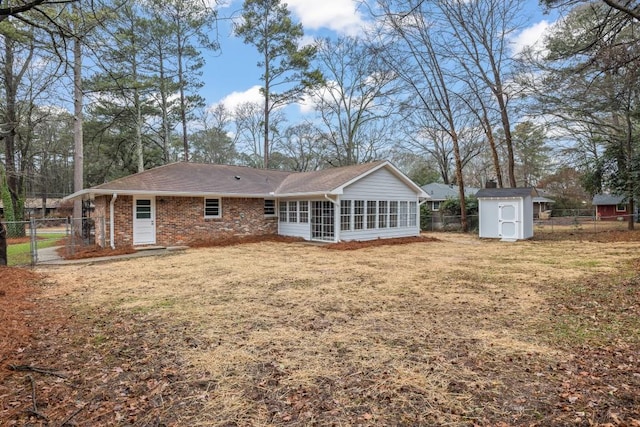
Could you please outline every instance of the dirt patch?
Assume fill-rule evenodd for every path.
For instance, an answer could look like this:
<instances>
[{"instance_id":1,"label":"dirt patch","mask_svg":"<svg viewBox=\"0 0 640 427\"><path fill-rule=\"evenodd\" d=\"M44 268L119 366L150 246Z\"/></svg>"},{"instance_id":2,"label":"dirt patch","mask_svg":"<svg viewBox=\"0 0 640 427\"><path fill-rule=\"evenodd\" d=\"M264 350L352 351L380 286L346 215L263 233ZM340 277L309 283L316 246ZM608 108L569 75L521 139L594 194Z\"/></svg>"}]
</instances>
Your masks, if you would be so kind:
<instances>
[{"instance_id":1,"label":"dirt patch","mask_svg":"<svg viewBox=\"0 0 640 427\"><path fill-rule=\"evenodd\" d=\"M27 319L17 344L0 358L0 419L7 425L197 425L226 426L265 425L301 426L315 425L588 426L640 426L640 336L640 260L636 241L607 243L566 240L505 243L455 233L408 245L386 245L348 254L298 242L266 242L204 248L156 258L135 259L91 266L47 267L47 277L25 276L28 291L11 296L17 303L14 317ZM0 269L1 284L8 275L34 274L31 270Z\"/></svg>"},{"instance_id":2,"label":"dirt patch","mask_svg":"<svg viewBox=\"0 0 640 427\"><path fill-rule=\"evenodd\" d=\"M70 252L67 246L62 246L57 249L58 255L65 259L70 260L112 256L131 254L137 251L131 246L127 246L119 247L114 249L101 247L96 245L97 246L82 247L76 248L73 253Z\"/></svg>"},{"instance_id":3,"label":"dirt patch","mask_svg":"<svg viewBox=\"0 0 640 427\"><path fill-rule=\"evenodd\" d=\"M367 241L354 241L334 243L325 245L326 249L335 250L355 250L372 247L398 245L415 243L436 242L440 240L432 236L416 236L414 237L395 238L387 239L379 239Z\"/></svg>"}]
</instances>

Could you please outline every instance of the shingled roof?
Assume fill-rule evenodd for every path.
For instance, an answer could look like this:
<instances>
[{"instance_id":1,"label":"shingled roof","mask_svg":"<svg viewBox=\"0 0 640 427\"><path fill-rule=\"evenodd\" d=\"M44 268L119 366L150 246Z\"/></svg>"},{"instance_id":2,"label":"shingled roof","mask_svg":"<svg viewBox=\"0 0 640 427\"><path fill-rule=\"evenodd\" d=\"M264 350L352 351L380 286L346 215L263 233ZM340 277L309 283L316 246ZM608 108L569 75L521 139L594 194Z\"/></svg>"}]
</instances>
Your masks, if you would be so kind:
<instances>
[{"instance_id":1,"label":"shingled roof","mask_svg":"<svg viewBox=\"0 0 640 427\"><path fill-rule=\"evenodd\" d=\"M98 194L113 193L148 193L196 195L209 194L255 196L267 194L274 191L290 173L281 171L249 168L249 167L179 162L158 167L128 176L90 188L89 192Z\"/></svg>"},{"instance_id":2,"label":"shingled roof","mask_svg":"<svg viewBox=\"0 0 640 427\"><path fill-rule=\"evenodd\" d=\"M292 172L251 168L249 167L179 162L166 165L128 176L75 193L66 198L74 198L86 195L115 194L151 194L193 196L209 195L239 197L254 197L287 196L339 192L344 187L356 179L385 166L409 185L415 186L417 192L422 191L386 160L369 163L308 172Z\"/></svg>"}]
</instances>

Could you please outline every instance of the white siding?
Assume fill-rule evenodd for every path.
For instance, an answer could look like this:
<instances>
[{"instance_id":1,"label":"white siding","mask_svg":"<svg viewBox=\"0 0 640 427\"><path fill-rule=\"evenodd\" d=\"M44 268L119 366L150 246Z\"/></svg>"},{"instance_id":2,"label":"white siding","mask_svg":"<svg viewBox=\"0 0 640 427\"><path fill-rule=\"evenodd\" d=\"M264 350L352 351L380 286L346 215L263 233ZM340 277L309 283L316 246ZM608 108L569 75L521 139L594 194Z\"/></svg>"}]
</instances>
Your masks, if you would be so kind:
<instances>
[{"instance_id":1,"label":"white siding","mask_svg":"<svg viewBox=\"0 0 640 427\"><path fill-rule=\"evenodd\" d=\"M532 197L526 197L523 202L523 206L522 213L523 211L522 224L522 238L527 239L533 237L533 201Z\"/></svg>"},{"instance_id":2,"label":"white siding","mask_svg":"<svg viewBox=\"0 0 640 427\"><path fill-rule=\"evenodd\" d=\"M359 230L339 231L338 239L342 241L358 240L362 241L383 238L411 237L420 235L419 214L419 209L417 193L387 169L382 168L351 184L344 189L344 194L340 196L341 200L386 201L399 201L416 202L416 224L412 226L394 227L378 228L378 218L374 228L367 228L367 209L365 208L364 228Z\"/></svg>"},{"instance_id":3,"label":"white siding","mask_svg":"<svg viewBox=\"0 0 640 427\"><path fill-rule=\"evenodd\" d=\"M278 233L283 236L300 237L309 240L310 238L310 223L289 223L279 222L279 228Z\"/></svg>"},{"instance_id":4,"label":"white siding","mask_svg":"<svg viewBox=\"0 0 640 427\"><path fill-rule=\"evenodd\" d=\"M498 217L499 217L499 210L498 206L502 199L491 199L479 198L479 237L484 238L499 238L500 236Z\"/></svg>"},{"instance_id":5,"label":"white siding","mask_svg":"<svg viewBox=\"0 0 640 427\"><path fill-rule=\"evenodd\" d=\"M352 199L393 200L417 200L417 194L403 182L385 168L382 168L353 183L345 188L341 199Z\"/></svg>"}]
</instances>

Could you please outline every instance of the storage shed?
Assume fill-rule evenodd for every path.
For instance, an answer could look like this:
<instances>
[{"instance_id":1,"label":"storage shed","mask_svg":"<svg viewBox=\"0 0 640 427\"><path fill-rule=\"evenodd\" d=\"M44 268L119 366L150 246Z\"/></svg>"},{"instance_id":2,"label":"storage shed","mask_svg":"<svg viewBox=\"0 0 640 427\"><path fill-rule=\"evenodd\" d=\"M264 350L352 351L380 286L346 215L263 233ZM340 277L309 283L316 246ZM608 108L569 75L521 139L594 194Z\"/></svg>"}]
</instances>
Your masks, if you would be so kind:
<instances>
[{"instance_id":1,"label":"storage shed","mask_svg":"<svg viewBox=\"0 0 640 427\"><path fill-rule=\"evenodd\" d=\"M513 241L533 237L533 197L537 196L536 188L484 188L475 193L479 204L479 237L484 238L499 238L506 241Z\"/></svg>"}]
</instances>

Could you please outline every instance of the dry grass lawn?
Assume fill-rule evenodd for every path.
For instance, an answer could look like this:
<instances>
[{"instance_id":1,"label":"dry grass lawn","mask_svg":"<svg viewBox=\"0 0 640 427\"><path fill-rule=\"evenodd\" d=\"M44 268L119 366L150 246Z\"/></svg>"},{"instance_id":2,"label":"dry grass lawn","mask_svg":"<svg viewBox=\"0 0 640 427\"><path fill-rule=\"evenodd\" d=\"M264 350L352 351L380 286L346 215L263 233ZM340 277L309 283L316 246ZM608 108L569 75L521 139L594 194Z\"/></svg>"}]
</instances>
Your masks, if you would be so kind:
<instances>
[{"instance_id":1,"label":"dry grass lawn","mask_svg":"<svg viewBox=\"0 0 640 427\"><path fill-rule=\"evenodd\" d=\"M140 400L134 409L127 405L113 406L110 416L87 409L73 416L78 422L92 418L108 424L218 426L321 425L608 425L640 426L640 355L640 289L638 277L639 241L605 243L576 240L505 242L482 240L469 235L437 234L439 240L338 252L315 244L266 242L224 247L201 248L161 257L42 269L49 278L42 298L64 305L75 319L90 325L76 344L94 356L83 362L106 365L103 381L114 381ZM87 392L78 408L119 399Z\"/></svg>"}]
</instances>

